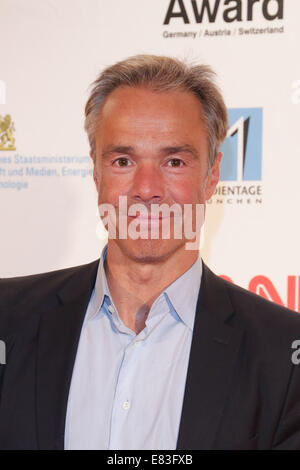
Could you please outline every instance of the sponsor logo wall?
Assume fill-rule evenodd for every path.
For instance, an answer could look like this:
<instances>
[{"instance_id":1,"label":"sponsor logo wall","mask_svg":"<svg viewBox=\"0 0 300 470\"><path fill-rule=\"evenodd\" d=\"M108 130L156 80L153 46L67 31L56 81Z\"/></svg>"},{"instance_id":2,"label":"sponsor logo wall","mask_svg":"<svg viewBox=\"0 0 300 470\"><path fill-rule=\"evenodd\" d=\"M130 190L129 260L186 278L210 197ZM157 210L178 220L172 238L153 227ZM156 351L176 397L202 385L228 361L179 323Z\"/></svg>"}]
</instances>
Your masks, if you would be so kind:
<instances>
[{"instance_id":1,"label":"sponsor logo wall","mask_svg":"<svg viewBox=\"0 0 300 470\"><path fill-rule=\"evenodd\" d=\"M300 312L299 193L300 155L299 150L300 100L299 29L300 3L292 0L134 0L107 2L103 0L70 0L39 2L32 0L2 0L0 22L1 56L0 65L0 208L1 212L0 277L23 275L58 269L91 261L99 256L105 240L99 224L96 193L92 178L92 169L87 138L83 130L83 112L90 85L102 68L116 61L138 53L165 54L211 65L215 70L227 104L230 123L226 140L222 146L223 155L220 183L208 205L201 247L203 259L216 273L256 293Z\"/></svg>"}]
</instances>

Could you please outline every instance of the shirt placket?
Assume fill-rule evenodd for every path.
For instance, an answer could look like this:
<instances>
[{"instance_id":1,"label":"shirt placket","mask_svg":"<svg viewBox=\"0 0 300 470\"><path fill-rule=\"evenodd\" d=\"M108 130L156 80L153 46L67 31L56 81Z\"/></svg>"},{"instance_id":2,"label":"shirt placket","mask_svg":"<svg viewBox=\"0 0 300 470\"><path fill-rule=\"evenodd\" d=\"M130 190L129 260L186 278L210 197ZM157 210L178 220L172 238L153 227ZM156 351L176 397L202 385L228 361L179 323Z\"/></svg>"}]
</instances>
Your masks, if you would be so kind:
<instances>
[{"instance_id":1,"label":"shirt placket","mask_svg":"<svg viewBox=\"0 0 300 470\"><path fill-rule=\"evenodd\" d=\"M139 351L144 340L137 337L133 337L124 349L123 352L123 357L120 366L116 384L115 393L112 410L110 432L109 449L118 449L122 444L122 434L121 430L125 428L127 422L134 411L134 399L133 395L134 377L136 370L136 363L139 358Z\"/></svg>"},{"instance_id":2,"label":"shirt placket","mask_svg":"<svg viewBox=\"0 0 300 470\"><path fill-rule=\"evenodd\" d=\"M169 308L162 297L157 303L152 314L147 321L144 329L137 335L129 334L127 329L122 323L122 329L120 330L120 323L118 326L119 331L123 331L120 335L120 340L124 343L123 356L120 363L118 375L116 379L115 396L114 396L111 419L109 445L108 449L122 449L124 436L127 437L124 431L128 426L129 421L136 419L138 411L135 406L134 386L135 382L135 377L138 367L137 363L140 359L140 355L142 347L147 347L147 341L164 316L169 312ZM113 313L113 309L108 309ZM143 367L147 366L144 363Z\"/></svg>"}]
</instances>

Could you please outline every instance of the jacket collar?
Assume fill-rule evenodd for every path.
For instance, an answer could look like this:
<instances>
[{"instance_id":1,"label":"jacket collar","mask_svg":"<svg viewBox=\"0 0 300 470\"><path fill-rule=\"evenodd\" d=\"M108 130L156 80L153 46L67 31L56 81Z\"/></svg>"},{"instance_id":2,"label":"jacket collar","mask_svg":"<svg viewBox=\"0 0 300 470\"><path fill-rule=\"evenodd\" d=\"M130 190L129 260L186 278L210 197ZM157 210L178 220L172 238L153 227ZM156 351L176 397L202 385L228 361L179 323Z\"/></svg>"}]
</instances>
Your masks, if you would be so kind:
<instances>
[{"instance_id":1,"label":"jacket collar","mask_svg":"<svg viewBox=\"0 0 300 470\"><path fill-rule=\"evenodd\" d=\"M214 274L203 263L203 276L197 305L195 322L188 369L177 447L182 450L209 449L214 448L214 443L224 407L230 390L230 385L243 333L242 329L233 326L234 310L226 286L226 282Z\"/></svg>"},{"instance_id":2,"label":"jacket collar","mask_svg":"<svg viewBox=\"0 0 300 470\"><path fill-rule=\"evenodd\" d=\"M40 449L64 449L64 434L67 404L68 397L74 363L81 331L81 327L95 281L99 259L91 263L80 268L66 282L57 294L55 304L41 312L41 317L38 340L37 365L37 391L36 401L38 445Z\"/></svg>"}]
</instances>

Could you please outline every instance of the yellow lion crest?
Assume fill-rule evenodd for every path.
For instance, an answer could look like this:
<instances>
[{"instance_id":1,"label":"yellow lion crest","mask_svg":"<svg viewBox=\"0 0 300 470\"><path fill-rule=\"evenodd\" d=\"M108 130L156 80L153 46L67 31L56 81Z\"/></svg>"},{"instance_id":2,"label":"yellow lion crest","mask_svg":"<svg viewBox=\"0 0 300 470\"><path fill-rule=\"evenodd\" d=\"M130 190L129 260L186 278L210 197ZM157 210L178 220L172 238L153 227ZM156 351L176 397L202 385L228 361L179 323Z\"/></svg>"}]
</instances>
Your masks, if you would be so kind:
<instances>
[{"instance_id":1,"label":"yellow lion crest","mask_svg":"<svg viewBox=\"0 0 300 470\"><path fill-rule=\"evenodd\" d=\"M15 144L15 140L13 136L13 132L15 131L14 124L12 120L10 115L6 115L3 119L0 115L0 150L16 150Z\"/></svg>"}]
</instances>

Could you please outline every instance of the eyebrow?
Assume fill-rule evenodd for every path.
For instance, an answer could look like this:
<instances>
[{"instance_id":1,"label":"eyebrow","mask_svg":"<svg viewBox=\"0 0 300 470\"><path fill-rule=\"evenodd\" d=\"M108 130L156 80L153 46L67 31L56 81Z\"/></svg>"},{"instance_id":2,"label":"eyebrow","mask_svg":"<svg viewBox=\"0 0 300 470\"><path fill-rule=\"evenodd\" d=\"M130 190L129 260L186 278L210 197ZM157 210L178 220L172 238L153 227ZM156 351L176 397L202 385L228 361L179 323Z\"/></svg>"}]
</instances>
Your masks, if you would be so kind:
<instances>
[{"instance_id":1,"label":"eyebrow","mask_svg":"<svg viewBox=\"0 0 300 470\"><path fill-rule=\"evenodd\" d=\"M160 149L161 152L167 155L170 155L180 153L187 153L191 154L194 159L199 159L199 155L196 149L192 146L188 144L184 144L184 145L164 147Z\"/></svg>"},{"instance_id":2,"label":"eyebrow","mask_svg":"<svg viewBox=\"0 0 300 470\"><path fill-rule=\"evenodd\" d=\"M108 157L113 154L122 154L122 153L126 154L133 153L134 149L132 146L118 146L110 145L106 147L105 147L102 153L102 156L104 159Z\"/></svg>"},{"instance_id":3,"label":"eyebrow","mask_svg":"<svg viewBox=\"0 0 300 470\"><path fill-rule=\"evenodd\" d=\"M183 145L163 147L159 148L159 152L167 156L180 153L188 153L195 159L199 159L199 155L196 149L192 146L188 144L183 144ZM117 145L117 146L113 145L109 145L105 147L102 153L102 156L104 159L107 158L113 154L130 154L134 153L134 147L130 146Z\"/></svg>"}]
</instances>

